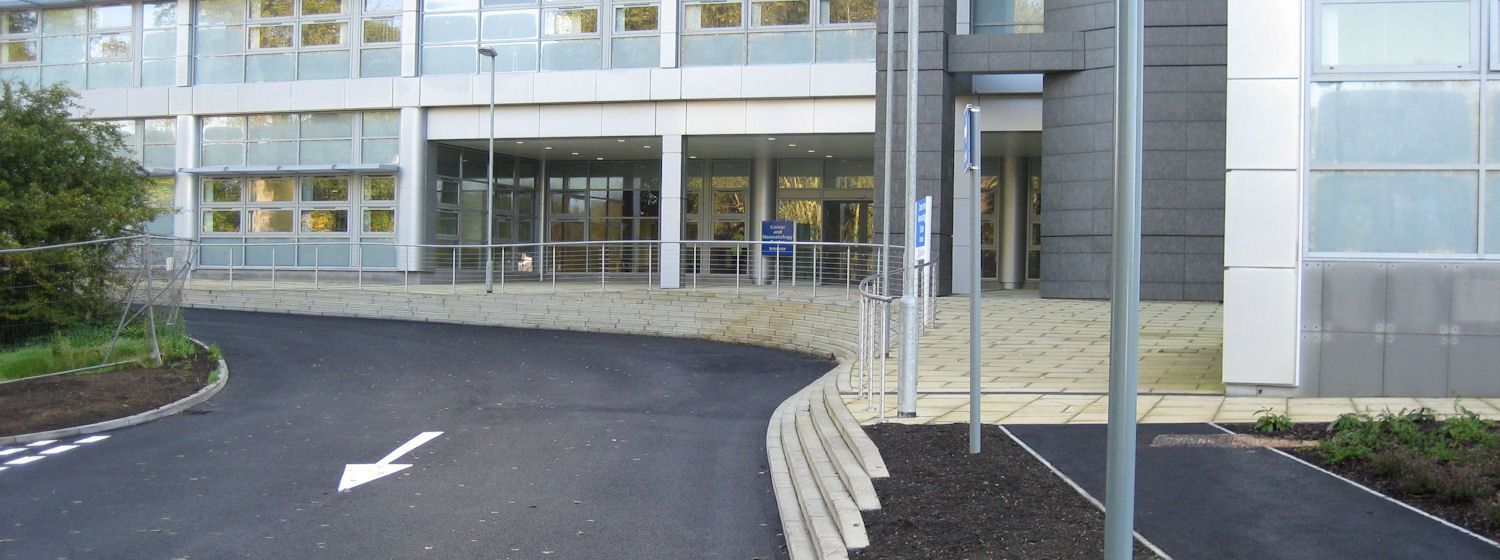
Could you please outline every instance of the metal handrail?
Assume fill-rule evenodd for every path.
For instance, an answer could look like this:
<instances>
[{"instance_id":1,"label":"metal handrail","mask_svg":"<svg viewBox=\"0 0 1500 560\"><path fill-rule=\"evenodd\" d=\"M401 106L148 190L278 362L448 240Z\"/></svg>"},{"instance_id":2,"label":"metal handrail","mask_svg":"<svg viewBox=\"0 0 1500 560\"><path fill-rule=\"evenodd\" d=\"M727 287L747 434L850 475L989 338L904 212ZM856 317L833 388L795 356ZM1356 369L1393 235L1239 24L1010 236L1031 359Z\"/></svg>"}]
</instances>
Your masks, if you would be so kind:
<instances>
[{"instance_id":1,"label":"metal handrail","mask_svg":"<svg viewBox=\"0 0 1500 560\"><path fill-rule=\"evenodd\" d=\"M879 412L878 421L885 422L889 353L890 349L892 306L901 297L894 293L893 286L898 285L896 280L905 281L903 268L891 271L891 278L886 278L884 272L873 274L861 280L859 287L859 301L858 350L855 363L849 373L851 387L856 390L858 397L866 401L866 410ZM920 334L925 334L928 328L935 324L935 306L933 300L936 294L934 278L935 261L917 264L915 278L921 324ZM875 401L875 385L879 384L879 405Z\"/></svg>"}]
</instances>

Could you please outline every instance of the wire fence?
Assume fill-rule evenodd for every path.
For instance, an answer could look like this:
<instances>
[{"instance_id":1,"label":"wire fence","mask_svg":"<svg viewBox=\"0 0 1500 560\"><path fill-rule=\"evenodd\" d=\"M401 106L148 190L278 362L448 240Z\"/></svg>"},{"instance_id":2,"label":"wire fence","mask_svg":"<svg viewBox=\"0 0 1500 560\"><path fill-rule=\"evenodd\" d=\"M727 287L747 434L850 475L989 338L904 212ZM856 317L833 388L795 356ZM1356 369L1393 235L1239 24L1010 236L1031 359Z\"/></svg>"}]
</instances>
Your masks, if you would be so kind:
<instances>
[{"instance_id":1,"label":"wire fence","mask_svg":"<svg viewBox=\"0 0 1500 560\"><path fill-rule=\"evenodd\" d=\"M9 351L91 329L107 332L92 362L81 370L122 364L116 351L122 333L138 333L148 341L149 360L161 364L161 347L156 335L164 328L180 328L181 294L193 262L197 259L197 244L190 240L144 235L47 246L0 250L0 351Z\"/></svg>"}]
</instances>

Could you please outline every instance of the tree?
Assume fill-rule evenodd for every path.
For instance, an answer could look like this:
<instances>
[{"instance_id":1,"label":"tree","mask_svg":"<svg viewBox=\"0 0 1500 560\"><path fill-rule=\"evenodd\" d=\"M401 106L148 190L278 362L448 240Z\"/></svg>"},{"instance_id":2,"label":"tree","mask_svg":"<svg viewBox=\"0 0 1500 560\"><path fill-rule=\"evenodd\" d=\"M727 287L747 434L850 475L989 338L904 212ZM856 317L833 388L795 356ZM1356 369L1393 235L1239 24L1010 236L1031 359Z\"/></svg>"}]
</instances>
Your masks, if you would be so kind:
<instances>
[{"instance_id":1,"label":"tree","mask_svg":"<svg viewBox=\"0 0 1500 560\"><path fill-rule=\"evenodd\" d=\"M0 249L32 248L130 235L163 211L151 205L150 184L142 167L126 153L122 135L112 124L76 119L73 115L79 110L73 91L62 85L34 86L6 81L0 83ZM115 244L92 244L62 249L17 253L0 253L0 328L8 337L42 332L113 312L116 295L110 293L110 276L121 255Z\"/></svg>"}]
</instances>

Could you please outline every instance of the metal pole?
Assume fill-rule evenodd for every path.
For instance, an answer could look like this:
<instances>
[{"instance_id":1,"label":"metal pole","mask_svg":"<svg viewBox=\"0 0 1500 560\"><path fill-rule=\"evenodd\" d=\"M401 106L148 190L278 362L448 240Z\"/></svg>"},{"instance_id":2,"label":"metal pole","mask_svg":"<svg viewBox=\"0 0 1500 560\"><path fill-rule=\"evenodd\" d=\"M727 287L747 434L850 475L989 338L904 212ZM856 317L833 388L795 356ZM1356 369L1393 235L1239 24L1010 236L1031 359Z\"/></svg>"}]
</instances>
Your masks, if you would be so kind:
<instances>
[{"instance_id":1,"label":"metal pole","mask_svg":"<svg viewBox=\"0 0 1500 560\"><path fill-rule=\"evenodd\" d=\"M1106 481L1105 560L1127 560L1133 555L1133 519L1134 515L1140 261L1143 100L1143 0L1119 0L1118 7L1116 73L1116 110L1114 226L1113 234L1108 435Z\"/></svg>"},{"instance_id":2,"label":"metal pole","mask_svg":"<svg viewBox=\"0 0 1500 560\"><path fill-rule=\"evenodd\" d=\"M916 281L915 254L916 229L918 96L919 70L920 0L907 0L908 16L907 29L906 94L905 197L906 224L903 236L904 242L905 278L902 283L901 316L903 322L901 362L898 374L898 417L909 418L916 416L917 356L919 324L917 295L914 290Z\"/></svg>"},{"instance_id":3,"label":"metal pole","mask_svg":"<svg viewBox=\"0 0 1500 560\"><path fill-rule=\"evenodd\" d=\"M145 235L144 239L142 260L145 267L146 290L145 291L148 321L148 328L150 329L151 355L156 366L160 367L163 362L156 330L157 326L154 311L155 296L153 286L151 266L152 260L151 235Z\"/></svg>"},{"instance_id":4,"label":"metal pole","mask_svg":"<svg viewBox=\"0 0 1500 560\"><path fill-rule=\"evenodd\" d=\"M981 108L970 104L966 109L971 160L968 170L971 185L969 248L970 278L970 357L970 454L976 454L981 452L981 350L980 343L981 315L981 254L980 247L981 211L981 155L979 117Z\"/></svg>"},{"instance_id":5,"label":"metal pole","mask_svg":"<svg viewBox=\"0 0 1500 560\"><path fill-rule=\"evenodd\" d=\"M496 52L489 47L481 47L477 51L490 59L489 124L487 159L486 213L485 242L485 283L486 293L493 293L493 264L492 251L494 218L493 195L495 184L494 179L495 99Z\"/></svg>"},{"instance_id":6,"label":"metal pole","mask_svg":"<svg viewBox=\"0 0 1500 560\"><path fill-rule=\"evenodd\" d=\"M895 2L887 1L886 42L886 67L883 165L882 200L882 221L881 278L879 286L879 294L883 296L889 295L891 243L892 171L893 149L894 77L894 40Z\"/></svg>"}]
</instances>

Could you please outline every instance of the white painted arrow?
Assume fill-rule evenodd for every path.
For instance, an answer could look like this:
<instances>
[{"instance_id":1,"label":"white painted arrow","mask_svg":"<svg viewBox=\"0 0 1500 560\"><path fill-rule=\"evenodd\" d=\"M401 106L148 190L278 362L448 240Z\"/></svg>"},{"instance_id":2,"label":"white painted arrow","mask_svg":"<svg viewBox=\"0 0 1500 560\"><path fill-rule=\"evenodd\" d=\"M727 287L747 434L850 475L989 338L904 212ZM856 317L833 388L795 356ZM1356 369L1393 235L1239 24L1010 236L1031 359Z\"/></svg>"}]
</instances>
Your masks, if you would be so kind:
<instances>
[{"instance_id":1,"label":"white painted arrow","mask_svg":"<svg viewBox=\"0 0 1500 560\"><path fill-rule=\"evenodd\" d=\"M413 465L407 464L391 464L391 462L442 434L444 432L423 432L397 448L374 464L346 464L338 489L339 492L345 492L353 488L366 483L401 471Z\"/></svg>"}]
</instances>

